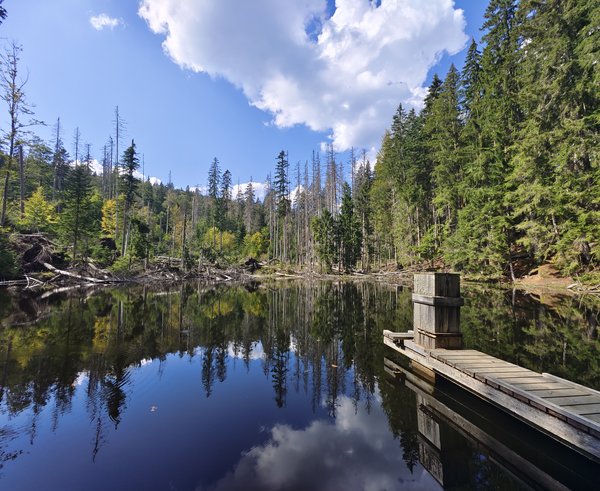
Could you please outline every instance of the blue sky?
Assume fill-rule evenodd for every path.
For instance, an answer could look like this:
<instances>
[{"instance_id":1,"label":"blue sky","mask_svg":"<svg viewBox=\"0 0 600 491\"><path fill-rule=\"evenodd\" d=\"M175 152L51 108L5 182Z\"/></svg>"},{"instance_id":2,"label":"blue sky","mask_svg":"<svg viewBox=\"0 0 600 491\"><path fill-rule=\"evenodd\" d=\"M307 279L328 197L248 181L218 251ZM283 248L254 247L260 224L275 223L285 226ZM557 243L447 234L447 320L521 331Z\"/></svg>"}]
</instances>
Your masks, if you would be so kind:
<instances>
[{"instance_id":1,"label":"blue sky","mask_svg":"<svg viewBox=\"0 0 600 491\"><path fill-rule=\"evenodd\" d=\"M479 39L485 2L474 0L383 0L370 7L368 0L255 0L251 2L236 0L4 0L9 15L0 28L3 43L14 40L23 45L21 72L30 76L25 90L29 101L35 105L35 115L49 126L35 130L43 139L50 139L55 121L60 116L65 145L72 154L73 131L79 126L83 141L91 144L93 157L101 158L102 148L113 131L114 108L118 105L127 126L125 142L135 139L139 151L144 157L146 173L166 181L170 170L176 187L205 185L208 167L214 156L232 173L235 182L264 181L281 149L288 151L291 164L309 159L313 149L319 150L323 142L332 142L346 161L348 147L365 148L374 156L382 134L399 102L418 108L433 73L445 74L451 62L461 67L469 37ZM101 13L118 25L103 25ZM5 110L0 123L6 128Z\"/></svg>"}]
</instances>

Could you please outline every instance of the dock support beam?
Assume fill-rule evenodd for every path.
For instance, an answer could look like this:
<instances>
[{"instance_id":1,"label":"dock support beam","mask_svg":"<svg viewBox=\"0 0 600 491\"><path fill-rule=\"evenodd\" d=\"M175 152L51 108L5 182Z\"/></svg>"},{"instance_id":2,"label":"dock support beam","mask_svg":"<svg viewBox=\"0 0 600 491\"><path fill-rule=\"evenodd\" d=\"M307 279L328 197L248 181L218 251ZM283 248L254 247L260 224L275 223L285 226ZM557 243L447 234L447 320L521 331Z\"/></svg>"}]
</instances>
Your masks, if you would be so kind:
<instances>
[{"instance_id":1,"label":"dock support beam","mask_svg":"<svg viewBox=\"0 0 600 491\"><path fill-rule=\"evenodd\" d=\"M465 302L460 295L460 275L453 273L441 273L433 272L416 274L414 276L413 302L414 306L414 343L425 349L435 349L439 348L452 349L462 349L462 335L460 331L460 307Z\"/></svg>"}]
</instances>

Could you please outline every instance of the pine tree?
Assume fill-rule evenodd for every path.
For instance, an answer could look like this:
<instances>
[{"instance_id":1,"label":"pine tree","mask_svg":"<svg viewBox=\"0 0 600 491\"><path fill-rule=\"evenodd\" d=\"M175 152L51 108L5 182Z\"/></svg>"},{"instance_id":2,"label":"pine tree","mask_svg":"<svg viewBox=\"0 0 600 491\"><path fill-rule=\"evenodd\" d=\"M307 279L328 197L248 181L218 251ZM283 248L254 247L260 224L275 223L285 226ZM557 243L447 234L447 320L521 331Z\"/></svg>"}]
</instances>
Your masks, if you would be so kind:
<instances>
[{"instance_id":1,"label":"pine tree","mask_svg":"<svg viewBox=\"0 0 600 491\"><path fill-rule=\"evenodd\" d=\"M376 251L379 261L385 256L390 259L393 249L393 235L390 233L393 229L393 214L392 212L396 205L395 194L395 187L394 183L396 179L393 169L394 165L393 160L392 134L387 130L384 135L375 166L373 184L371 190L371 200L373 208L373 215L374 235Z\"/></svg>"},{"instance_id":2,"label":"pine tree","mask_svg":"<svg viewBox=\"0 0 600 491\"><path fill-rule=\"evenodd\" d=\"M371 241L373 229L372 222L372 209L370 196L373 179L370 164L366 157L366 153L363 149L363 154L362 161L356 172L354 202L356 212L360 226L361 235L360 254L360 258L362 267L365 271L369 271L372 245Z\"/></svg>"},{"instance_id":3,"label":"pine tree","mask_svg":"<svg viewBox=\"0 0 600 491\"><path fill-rule=\"evenodd\" d=\"M314 236L316 252L322 271L330 272L333 264L337 260L336 251L336 243L335 238L336 232L335 221L328 209L324 209L320 216L313 217L311 224L311 228Z\"/></svg>"},{"instance_id":4,"label":"pine tree","mask_svg":"<svg viewBox=\"0 0 600 491\"><path fill-rule=\"evenodd\" d=\"M217 227L220 219L218 206L219 194L219 190L221 182L221 175L219 161L216 157L213 160L209 169L208 178L208 194L210 201L210 213L211 225L214 230ZM212 248L216 249L216 234L213 233L213 241Z\"/></svg>"},{"instance_id":5,"label":"pine tree","mask_svg":"<svg viewBox=\"0 0 600 491\"><path fill-rule=\"evenodd\" d=\"M592 255L584 254L597 239L600 219L598 165L599 131L598 87L600 71L590 55L597 47L600 36L597 30L600 8L592 2L561 2L557 1L535 2L529 0L519 3L523 37L526 41L522 49L520 102L525 119L517 138L508 198L514 207L513 215L520 233L519 241L539 262L555 256L559 266L573 272L592 267Z\"/></svg>"},{"instance_id":6,"label":"pine tree","mask_svg":"<svg viewBox=\"0 0 600 491\"><path fill-rule=\"evenodd\" d=\"M427 136L427 147L430 153L432 166L433 190L433 209L435 229L437 242L440 244L456 229L457 213L462 204L459 188L462 177L461 152L461 143L460 138L462 126L460 117L459 98L459 74L452 64L446 78L439 88L437 95L430 103L424 122L424 130Z\"/></svg>"},{"instance_id":7,"label":"pine tree","mask_svg":"<svg viewBox=\"0 0 600 491\"><path fill-rule=\"evenodd\" d=\"M139 167L139 159L137 155L136 148L134 140L132 140L131 145L124 151L121 164L123 169L121 177L121 182L122 194L124 198L124 208L123 210L121 256L125 256L127 249L128 226L127 223L131 206L132 206L139 182L139 180L134 176Z\"/></svg>"},{"instance_id":8,"label":"pine tree","mask_svg":"<svg viewBox=\"0 0 600 491\"><path fill-rule=\"evenodd\" d=\"M482 95L481 76L481 55L476 42L473 38L467 52L463 69L461 75L461 101L463 112L463 119L469 118L472 113L473 108L477 105Z\"/></svg>"},{"instance_id":9,"label":"pine tree","mask_svg":"<svg viewBox=\"0 0 600 491\"><path fill-rule=\"evenodd\" d=\"M355 267L356 263L360 257L362 237L361 236L361 228L356 216L352 199L351 188L348 183L344 183L342 189L342 197L340 213L337 222L337 229L339 257L340 266L344 271L348 272Z\"/></svg>"},{"instance_id":10,"label":"pine tree","mask_svg":"<svg viewBox=\"0 0 600 491\"><path fill-rule=\"evenodd\" d=\"M229 204L231 200L231 174L229 170L225 170L222 177L220 193L218 199L218 227L220 231L220 250L222 250L223 243L222 236L222 231L231 229L228 222L229 218Z\"/></svg>"},{"instance_id":11,"label":"pine tree","mask_svg":"<svg viewBox=\"0 0 600 491\"><path fill-rule=\"evenodd\" d=\"M277 212L280 218L286 216L289 211L291 206L289 198L289 186L288 169L289 165L286 154L283 150L278 154L273 184L276 195L277 207Z\"/></svg>"},{"instance_id":12,"label":"pine tree","mask_svg":"<svg viewBox=\"0 0 600 491\"><path fill-rule=\"evenodd\" d=\"M285 262L288 258L288 217L291 207L289 196L289 185L288 170L289 164L286 153L283 150L278 154L273 183L274 196L276 207L276 211L275 232L274 236L275 240L275 248L276 256Z\"/></svg>"},{"instance_id":13,"label":"pine tree","mask_svg":"<svg viewBox=\"0 0 600 491\"><path fill-rule=\"evenodd\" d=\"M514 0L492 0L486 10L483 39L486 44L480 57L475 44L471 43L462 77L462 107L466 120L462 133L463 185L460 192L462 204L455 233L446 241L445 258L453 267L489 275L500 275L512 269L511 255L513 236L509 210L505 201L507 176L510 172L510 151L521 116L520 108L516 102L518 58L518 19Z\"/></svg>"},{"instance_id":14,"label":"pine tree","mask_svg":"<svg viewBox=\"0 0 600 491\"><path fill-rule=\"evenodd\" d=\"M72 245L72 255L73 259L77 258L80 251L79 247L82 242L86 243L88 238L93 234L96 223L95 211L92 205L92 189L91 176L89 172L85 167L78 165L72 170L68 174L63 195L63 209L60 215L59 225L63 236Z\"/></svg>"}]
</instances>

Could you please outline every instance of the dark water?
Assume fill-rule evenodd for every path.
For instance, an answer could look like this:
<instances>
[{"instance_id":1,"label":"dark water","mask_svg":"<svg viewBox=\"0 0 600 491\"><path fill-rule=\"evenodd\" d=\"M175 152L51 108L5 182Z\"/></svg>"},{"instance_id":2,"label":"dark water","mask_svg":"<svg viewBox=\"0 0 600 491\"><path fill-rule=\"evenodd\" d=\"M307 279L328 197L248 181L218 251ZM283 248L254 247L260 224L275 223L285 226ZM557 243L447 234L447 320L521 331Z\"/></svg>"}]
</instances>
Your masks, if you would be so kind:
<instances>
[{"instance_id":1,"label":"dark water","mask_svg":"<svg viewBox=\"0 0 600 491\"><path fill-rule=\"evenodd\" d=\"M450 387L433 387L413 373L381 344L382 329L408 330L412 322L410 290L373 283L329 283L321 282L212 287L190 284L164 291L141 288L103 290L94 294L58 294L46 297L0 295L0 489L86 490L103 489L243 490L262 489L386 490L403 489L489 489L553 488L561 483L571 487L593 487L596 470L592 464ZM469 287L462 314L465 345L536 370L545 371L600 389L599 305L576 298L537 298L517 292ZM510 458L517 452L519 465Z\"/></svg>"}]
</instances>

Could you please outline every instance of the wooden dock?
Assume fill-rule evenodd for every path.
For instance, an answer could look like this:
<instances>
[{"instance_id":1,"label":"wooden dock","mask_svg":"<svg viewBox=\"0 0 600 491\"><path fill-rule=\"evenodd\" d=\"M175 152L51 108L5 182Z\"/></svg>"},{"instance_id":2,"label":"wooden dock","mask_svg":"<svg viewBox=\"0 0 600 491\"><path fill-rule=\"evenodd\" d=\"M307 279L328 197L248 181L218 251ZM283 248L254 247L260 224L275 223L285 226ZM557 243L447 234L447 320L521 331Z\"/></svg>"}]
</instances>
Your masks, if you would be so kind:
<instances>
[{"instance_id":1,"label":"wooden dock","mask_svg":"<svg viewBox=\"0 0 600 491\"><path fill-rule=\"evenodd\" d=\"M572 489L593 489L596 478L596 467L593 462L567 454L567 448L544 439L541 434L536 435L521 426L516 426L517 433L513 434L507 433L507 425L512 426L508 415L495 409L464 391L457 391L447 386L441 388L422 378L409 367L384 358L385 371L390 376L385 382L403 385L415 393L418 428L419 458L422 464L441 485L459 488L470 487L460 469L468 468L468 456L462 455L462 461L457 462L457 455L461 454L460 450L455 452L456 442L449 433L440 428L441 423L451 428L474 446L525 488L561 490ZM539 453L540 444L547 451L543 454Z\"/></svg>"},{"instance_id":2,"label":"wooden dock","mask_svg":"<svg viewBox=\"0 0 600 491\"><path fill-rule=\"evenodd\" d=\"M399 333L384 331L384 344L407 357L435 375L443 377L542 431L600 464L600 392L546 373L538 373L474 350L447 349L447 322L436 322L435 318L459 320L455 312L449 315L447 309L459 309L460 302L438 302L438 306L424 303L423 292L418 292L415 314L419 314L415 321L415 332ZM450 347L455 347L458 327L456 323L449 325L454 338ZM433 319L431 328L427 328L427 324L423 319ZM423 304L431 306L431 312L424 312ZM430 285L434 280L427 278ZM448 289L458 291L458 287ZM440 277L433 277L437 282Z\"/></svg>"}]
</instances>

